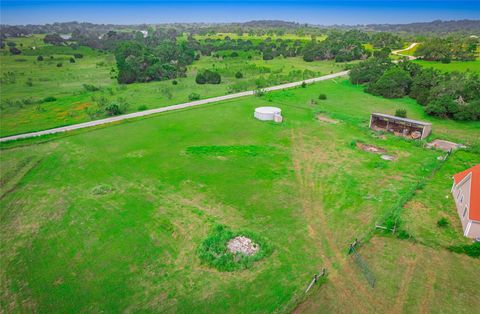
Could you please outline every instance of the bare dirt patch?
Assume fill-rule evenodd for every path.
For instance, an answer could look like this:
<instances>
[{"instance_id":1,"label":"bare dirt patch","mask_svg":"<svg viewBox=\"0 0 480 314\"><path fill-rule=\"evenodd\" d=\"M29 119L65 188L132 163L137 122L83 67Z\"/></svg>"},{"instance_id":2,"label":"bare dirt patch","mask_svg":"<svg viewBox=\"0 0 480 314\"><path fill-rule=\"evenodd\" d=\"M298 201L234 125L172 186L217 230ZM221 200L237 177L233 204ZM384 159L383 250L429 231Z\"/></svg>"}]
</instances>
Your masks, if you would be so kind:
<instances>
[{"instance_id":1,"label":"bare dirt patch","mask_svg":"<svg viewBox=\"0 0 480 314\"><path fill-rule=\"evenodd\" d=\"M453 150L461 148L465 148L465 146L461 144L459 144L452 142L449 141L436 139L436 140L433 141L427 144L427 147L430 148L441 149L439 150L448 151Z\"/></svg>"},{"instance_id":2,"label":"bare dirt patch","mask_svg":"<svg viewBox=\"0 0 480 314\"><path fill-rule=\"evenodd\" d=\"M318 115L316 116L317 120L328 123L332 124L336 124L340 122L339 121L334 119L332 119L322 115Z\"/></svg>"},{"instance_id":3,"label":"bare dirt patch","mask_svg":"<svg viewBox=\"0 0 480 314\"><path fill-rule=\"evenodd\" d=\"M367 152L380 154L381 153L386 153L386 150L384 149L373 145L357 142L356 145L356 147L362 150Z\"/></svg>"},{"instance_id":4,"label":"bare dirt patch","mask_svg":"<svg viewBox=\"0 0 480 314\"><path fill-rule=\"evenodd\" d=\"M381 157L381 159L388 161L392 161L396 159L396 157L391 155L383 154L379 157Z\"/></svg>"},{"instance_id":5,"label":"bare dirt patch","mask_svg":"<svg viewBox=\"0 0 480 314\"><path fill-rule=\"evenodd\" d=\"M259 249L259 246L250 239L246 237L242 236L238 236L228 241L227 246L230 252L235 254L236 253L240 253L249 256L251 256L257 253Z\"/></svg>"}]
</instances>

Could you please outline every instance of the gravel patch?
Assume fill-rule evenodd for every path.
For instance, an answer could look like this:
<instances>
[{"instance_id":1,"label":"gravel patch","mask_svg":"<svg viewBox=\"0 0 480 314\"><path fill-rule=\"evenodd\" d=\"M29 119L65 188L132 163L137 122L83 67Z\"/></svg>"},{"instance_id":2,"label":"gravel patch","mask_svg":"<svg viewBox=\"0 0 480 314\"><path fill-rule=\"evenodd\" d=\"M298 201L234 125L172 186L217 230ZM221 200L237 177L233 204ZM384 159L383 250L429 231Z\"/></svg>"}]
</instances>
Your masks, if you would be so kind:
<instances>
[{"instance_id":1,"label":"gravel patch","mask_svg":"<svg viewBox=\"0 0 480 314\"><path fill-rule=\"evenodd\" d=\"M249 256L253 255L257 253L259 249L259 246L250 239L246 237L242 236L237 236L229 241L227 244L228 248L231 253L240 253Z\"/></svg>"}]
</instances>

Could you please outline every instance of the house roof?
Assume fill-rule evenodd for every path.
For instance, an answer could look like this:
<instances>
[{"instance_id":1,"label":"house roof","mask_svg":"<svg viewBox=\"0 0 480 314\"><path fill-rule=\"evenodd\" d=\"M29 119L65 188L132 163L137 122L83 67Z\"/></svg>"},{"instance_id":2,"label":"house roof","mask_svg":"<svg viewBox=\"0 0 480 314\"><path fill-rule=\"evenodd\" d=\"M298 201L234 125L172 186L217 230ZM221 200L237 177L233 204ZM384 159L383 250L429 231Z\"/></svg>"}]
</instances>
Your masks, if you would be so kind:
<instances>
[{"instance_id":1,"label":"house roof","mask_svg":"<svg viewBox=\"0 0 480 314\"><path fill-rule=\"evenodd\" d=\"M468 174L472 173L471 183L470 198L469 219L472 220L480 221L480 164L479 164L472 167L454 175L454 180L456 184L460 183Z\"/></svg>"},{"instance_id":2,"label":"house roof","mask_svg":"<svg viewBox=\"0 0 480 314\"><path fill-rule=\"evenodd\" d=\"M400 121L412 124L415 124L423 126L429 126L432 124L430 123L421 121L405 118L399 117L381 113L372 113L371 115L373 116L380 117L393 121Z\"/></svg>"}]
</instances>

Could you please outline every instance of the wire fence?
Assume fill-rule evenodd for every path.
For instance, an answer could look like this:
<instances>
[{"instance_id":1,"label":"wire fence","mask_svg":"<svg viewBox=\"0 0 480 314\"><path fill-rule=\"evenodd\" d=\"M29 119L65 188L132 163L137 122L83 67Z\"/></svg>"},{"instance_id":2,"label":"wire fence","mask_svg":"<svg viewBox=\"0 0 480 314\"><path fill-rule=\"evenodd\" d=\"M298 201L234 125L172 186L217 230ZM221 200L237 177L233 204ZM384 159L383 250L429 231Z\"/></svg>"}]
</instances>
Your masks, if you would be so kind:
<instances>
[{"instance_id":1,"label":"wire fence","mask_svg":"<svg viewBox=\"0 0 480 314\"><path fill-rule=\"evenodd\" d=\"M376 279L373 273L370 269L368 265L355 248L359 242L358 243L357 239L350 245L349 249L349 253L352 258L357 266L363 274L372 288L374 288L376 284Z\"/></svg>"}]
</instances>

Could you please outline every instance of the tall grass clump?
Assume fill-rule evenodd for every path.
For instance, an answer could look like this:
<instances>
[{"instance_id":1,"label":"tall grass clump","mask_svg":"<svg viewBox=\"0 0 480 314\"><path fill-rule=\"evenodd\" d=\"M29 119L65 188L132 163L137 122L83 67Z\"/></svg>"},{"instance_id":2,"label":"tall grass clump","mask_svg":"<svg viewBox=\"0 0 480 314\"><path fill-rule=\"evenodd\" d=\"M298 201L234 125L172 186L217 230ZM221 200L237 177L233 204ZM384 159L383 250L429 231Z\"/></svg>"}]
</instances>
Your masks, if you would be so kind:
<instances>
[{"instance_id":1,"label":"tall grass clump","mask_svg":"<svg viewBox=\"0 0 480 314\"><path fill-rule=\"evenodd\" d=\"M252 232L248 231L241 231L235 232L223 225L216 225L205 240L201 244L197 251L199 257L202 262L221 271L232 271L250 268L257 261L271 254L272 252L272 247L268 241ZM238 236L244 236L249 238L259 246L259 251L250 256L239 253L235 254L231 253L227 248L227 244L229 241Z\"/></svg>"}]
</instances>

